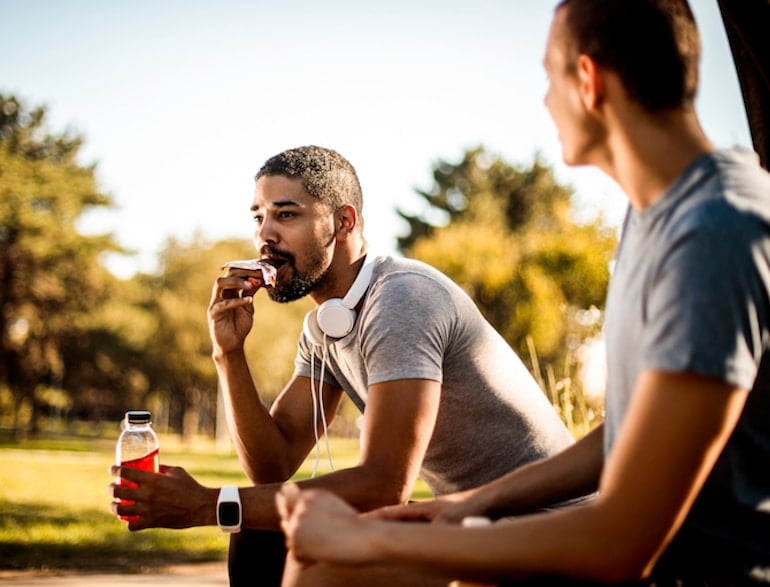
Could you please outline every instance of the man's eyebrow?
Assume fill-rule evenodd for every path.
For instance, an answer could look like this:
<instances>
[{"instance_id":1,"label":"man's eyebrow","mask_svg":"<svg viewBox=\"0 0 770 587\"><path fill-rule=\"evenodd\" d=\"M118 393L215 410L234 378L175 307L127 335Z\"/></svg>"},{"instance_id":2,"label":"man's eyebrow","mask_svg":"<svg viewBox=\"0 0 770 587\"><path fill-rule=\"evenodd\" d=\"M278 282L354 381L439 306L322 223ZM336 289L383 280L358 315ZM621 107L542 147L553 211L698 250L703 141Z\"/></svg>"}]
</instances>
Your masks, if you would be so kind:
<instances>
[{"instance_id":1,"label":"man's eyebrow","mask_svg":"<svg viewBox=\"0 0 770 587\"><path fill-rule=\"evenodd\" d=\"M300 202L293 200L277 200L279 201L272 202L269 207L271 208L296 207L304 207ZM252 212L260 210L262 207L256 204L255 204L250 207L250 209ZM265 206L266 209L269 206Z\"/></svg>"}]
</instances>

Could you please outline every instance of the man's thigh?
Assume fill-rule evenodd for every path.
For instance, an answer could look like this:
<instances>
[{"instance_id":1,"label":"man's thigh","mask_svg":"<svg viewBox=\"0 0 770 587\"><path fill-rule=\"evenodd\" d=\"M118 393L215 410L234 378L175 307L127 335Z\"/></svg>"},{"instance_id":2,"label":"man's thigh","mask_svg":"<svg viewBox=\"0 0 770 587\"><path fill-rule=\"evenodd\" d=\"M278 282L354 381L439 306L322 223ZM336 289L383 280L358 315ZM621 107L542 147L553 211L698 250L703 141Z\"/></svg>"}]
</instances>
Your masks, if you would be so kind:
<instances>
[{"instance_id":1,"label":"man's thigh","mask_svg":"<svg viewBox=\"0 0 770 587\"><path fill-rule=\"evenodd\" d=\"M231 535L228 562L228 571L230 582L230 587L280 587L286 554L285 538L282 532L244 529L239 533Z\"/></svg>"},{"instance_id":2,"label":"man's thigh","mask_svg":"<svg viewBox=\"0 0 770 587\"><path fill-rule=\"evenodd\" d=\"M447 587L451 580L445 576L439 576L416 569L398 566L367 566L358 568L344 567L337 567L326 565L315 565L304 567L289 555L287 559L282 587L400 587Z\"/></svg>"}]
</instances>

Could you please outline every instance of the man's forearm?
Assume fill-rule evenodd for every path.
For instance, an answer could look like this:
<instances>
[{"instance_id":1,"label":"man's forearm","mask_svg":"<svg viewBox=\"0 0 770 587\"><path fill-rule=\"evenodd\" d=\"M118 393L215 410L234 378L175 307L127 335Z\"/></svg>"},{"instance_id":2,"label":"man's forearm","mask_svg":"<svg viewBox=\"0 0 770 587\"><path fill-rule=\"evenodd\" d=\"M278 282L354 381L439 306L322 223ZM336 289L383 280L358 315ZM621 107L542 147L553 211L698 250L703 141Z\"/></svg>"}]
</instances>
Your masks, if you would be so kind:
<instances>
[{"instance_id":1,"label":"man's forearm","mask_svg":"<svg viewBox=\"0 0 770 587\"><path fill-rule=\"evenodd\" d=\"M491 516L501 516L528 512L553 506L566 501L590 494L597 490L603 464L603 425L600 425L575 444L554 456L520 468L480 488L472 498L477 503Z\"/></svg>"},{"instance_id":2,"label":"man's forearm","mask_svg":"<svg viewBox=\"0 0 770 587\"><path fill-rule=\"evenodd\" d=\"M359 511L366 511L395 503L394 493L387 488L404 485L400 480L392 482L377 472L359 466L339 470L314 478L296 482L300 489L323 489L333 492ZM275 497L282 487L284 483L271 483L252 487L241 488L241 496L243 507L243 525L249 528L279 530L279 513L277 509Z\"/></svg>"},{"instance_id":3,"label":"man's forearm","mask_svg":"<svg viewBox=\"0 0 770 587\"><path fill-rule=\"evenodd\" d=\"M242 349L227 354L219 355L214 358L222 391L228 425L242 468L253 483L282 482L294 472L284 465L283 460L269 457L278 454L285 441L264 404L255 385Z\"/></svg>"}]
</instances>

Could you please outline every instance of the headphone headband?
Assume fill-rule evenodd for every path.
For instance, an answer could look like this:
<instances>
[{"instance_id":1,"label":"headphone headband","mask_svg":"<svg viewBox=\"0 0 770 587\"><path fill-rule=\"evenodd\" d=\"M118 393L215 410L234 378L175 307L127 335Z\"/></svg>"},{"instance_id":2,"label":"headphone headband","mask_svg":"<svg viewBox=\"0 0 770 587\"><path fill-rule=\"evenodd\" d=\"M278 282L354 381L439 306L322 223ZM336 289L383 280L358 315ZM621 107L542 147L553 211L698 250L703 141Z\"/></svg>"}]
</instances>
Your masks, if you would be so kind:
<instances>
[{"instance_id":1,"label":"headphone headband","mask_svg":"<svg viewBox=\"0 0 770 587\"><path fill-rule=\"evenodd\" d=\"M366 258L356 278L348 291L342 300L342 304L348 309L353 310L359 302L365 293L370 283L374 265L375 258Z\"/></svg>"}]
</instances>

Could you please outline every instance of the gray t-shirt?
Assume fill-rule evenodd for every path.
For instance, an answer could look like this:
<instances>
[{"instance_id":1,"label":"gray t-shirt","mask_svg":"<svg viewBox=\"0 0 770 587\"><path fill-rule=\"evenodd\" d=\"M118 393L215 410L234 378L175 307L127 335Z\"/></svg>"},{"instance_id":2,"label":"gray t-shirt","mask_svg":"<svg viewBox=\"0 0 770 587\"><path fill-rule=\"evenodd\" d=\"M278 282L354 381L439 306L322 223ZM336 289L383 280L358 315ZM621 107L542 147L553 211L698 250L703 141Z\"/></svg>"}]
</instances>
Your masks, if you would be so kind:
<instances>
[{"instance_id":1,"label":"gray t-shirt","mask_svg":"<svg viewBox=\"0 0 770 587\"><path fill-rule=\"evenodd\" d=\"M368 385L405 379L427 379L441 382L442 388L437 422L420 474L436 496L477 486L522 465L555 454L570 445L573 439L540 388L514 351L483 317L471 299L457 284L435 269L415 260L381 257L376 260L371 281L353 331L344 338L330 341L327 348L326 380L341 387L363 412L366 406ZM294 374L309 377L311 373L311 353L315 352L316 378L320 374L322 349L311 345L303 333L300 339Z\"/></svg>"},{"instance_id":2,"label":"gray t-shirt","mask_svg":"<svg viewBox=\"0 0 770 587\"><path fill-rule=\"evenodd\" d=\"M705 156L694 162L660 201L640 212L629 210L623 228L607 300L605 329L608 358L608 382L606 402L605 448L608 452L617 437L640 371L690 372L714 377L750 391L739 422L681 532L698 534L700 542L725 544L740 554L770 558L770 315L770 176L758 166L754 153L734 149Z\"/></svg>"}]
</instances>

